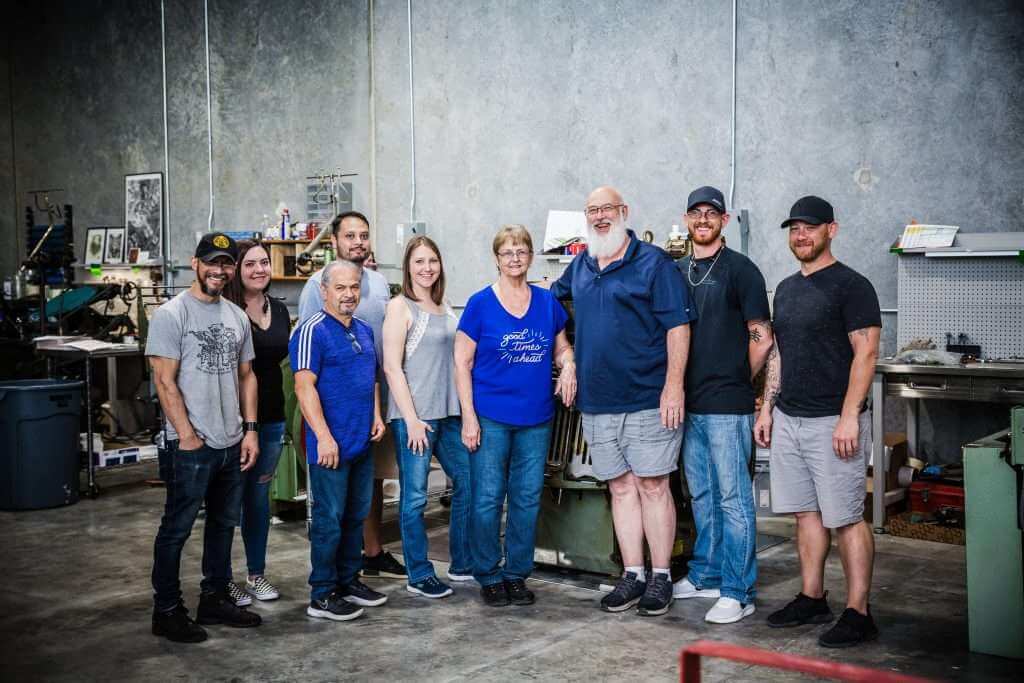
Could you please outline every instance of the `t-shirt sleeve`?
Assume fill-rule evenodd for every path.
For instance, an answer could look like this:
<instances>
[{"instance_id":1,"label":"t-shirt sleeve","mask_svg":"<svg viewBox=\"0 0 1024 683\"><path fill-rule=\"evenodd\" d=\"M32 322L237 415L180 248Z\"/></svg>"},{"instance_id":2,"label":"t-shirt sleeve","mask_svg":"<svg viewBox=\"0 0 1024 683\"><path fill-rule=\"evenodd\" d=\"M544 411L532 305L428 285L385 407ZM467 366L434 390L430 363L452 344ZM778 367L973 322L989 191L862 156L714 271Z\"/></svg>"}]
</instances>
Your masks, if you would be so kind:
<instances>
[{"instance_id":1,"label":"t-shirt sleeve","mask_svg":"<svg viewBox=\"0 0 1024 683\"><path fill-rule=\"evenodd\" d=\"M468 300L465 308L459 320L458 326L458 330L463 332L475 342L478 342L481 334L482 317L480 309L480 304L479 297L475 295Z\"/></svg>"},{"instance_id":2,"label":"t-shirt sleeve","mask_svg":"<svg viewBox=\"0 0 1024 683\"><path fill-rule=\"evenodd\" d=\"M666 258L660 261L654 272L651 285L652 311L656 319L668 330L696 319L697 315L684 282L680 271L670 259Z\"/></svg>"},{"instance_id":3,"label":"t-shirt sleeve","mask_svg":"<svg viewBox=\"0 0 1024 683\"><path fill-rule=\"evenodd\" d=\"M858 274L848 283L842 308L842 313L845 326L847 332L869 327L881 327L881 317L880 308L876 292L869 280Z\"/></svg>"},{"instance_id":4,"label":"t-shirt sleeve","mask_svg":"<svg viewBox=\"0 0 1024 683\"><path fill-rule=\"evenodd\" d=\"M300 295L298 310L300 323L306 320L316 313L323 307L323 303L320 292L320 288L318 280L310 278L304 285Z\"/></svg>"},{"instance_id":5,"label":"t-shirt sleeve","mask_svg":"<svg viewBox=\"0 0 1024 683\"><path fill-rule=\"evenodd\" d=\"M744 321L759 321L770 320L770 310L768 302L765 279L759 269L752 263L748 263L746 267L739 271L737 281L737 288L741 313L742 312Z\"/></svg>"},{"instance_id":6,"label":"t-shirt sleeve","mask_svg":"<svg viewBox=\"0 0 1024 683\"><path fill-rule=\"evenodd\" d=\"M243 314L240 318L242 323L242 340L239 351L239 362L251 362L255 357L250 321L247 315Z\"/></svg>"},{"instance_id":7,"label":"t-shirt sleeve","mask_svg":"<svg viewBox=\"0 0 1024 683\"><path fill-rule=\"evenodd\" d=\"M152 318L149 322L145 353L148 356L158 356L177 360L181 360L182 321L176 311L172 309L170 304L165 304L156 309Z\"/></svg>"},{"instance_id":8,"label":"t-shirt sleeve","mask_svg":"<svg viewBox=\"0 0 1024 683\"><path fill-rule=\"evenodd\" d=\"M317 325L301 325L289 341L289 353L292 370L295 374L302 370L308 370L319 376L322 363L322 357L321 350L324 346L317 341Z\"/></svg>"},{"instance_id":9,"label":"t-shirt sleeve","mask_svg":"<svg viewBox=\"0 0 1024 683\"><path fill-rule=\"evenodd\" d=\"M556 299L563 300L572 299L572 289L571 287L574 268L578 259L584 258L582 254L578 254L573 260L565 269L562 274L551 286L549 290Z\"/></svg>"}]
</instances>

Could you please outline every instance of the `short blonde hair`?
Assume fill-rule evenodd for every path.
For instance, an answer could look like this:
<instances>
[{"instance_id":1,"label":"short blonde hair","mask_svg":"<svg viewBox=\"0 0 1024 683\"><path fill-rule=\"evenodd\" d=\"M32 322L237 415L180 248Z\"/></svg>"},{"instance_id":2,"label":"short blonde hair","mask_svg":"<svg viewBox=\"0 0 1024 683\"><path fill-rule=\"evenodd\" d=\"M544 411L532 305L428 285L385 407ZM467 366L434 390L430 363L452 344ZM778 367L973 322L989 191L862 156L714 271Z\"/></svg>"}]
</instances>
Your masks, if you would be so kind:
<instances>
[{"instance_id":1,"label":"short blonde hair","mask_svg":"<svg viewBox=\"0 0 1024 683\"><path fill-rule=\"evenodd\" d=\"M492 245L492 251L496 257L501 247L506 241L510 241L514 245L525 245L532 255L533 251L532 237L526 227L520 224L504 224L499 229L494 238Z\"/></svg>"}]
</instances>

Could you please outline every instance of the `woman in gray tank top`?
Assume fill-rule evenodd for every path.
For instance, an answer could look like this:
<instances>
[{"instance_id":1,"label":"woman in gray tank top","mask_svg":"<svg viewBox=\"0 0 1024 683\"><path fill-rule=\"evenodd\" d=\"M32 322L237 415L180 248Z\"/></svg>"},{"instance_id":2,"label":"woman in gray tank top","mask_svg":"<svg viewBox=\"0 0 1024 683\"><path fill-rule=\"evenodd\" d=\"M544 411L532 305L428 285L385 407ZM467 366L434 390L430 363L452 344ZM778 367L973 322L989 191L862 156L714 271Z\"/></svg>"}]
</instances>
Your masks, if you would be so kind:
<instances>
[{"instance_id":1,"label":"woman in gray tank top","mask_svg":"<svg viewBox=\"0 0 1024 683\"><path fill-rule=\"evenodd\" d=\"M451 309L444 301L445 280L442 261L437 245L426 236L416 236L407 243L403 263L403 292L388 303L383 329L383 366L389 388L387 419L391 425L395 441L401 489L399 511L404 558L408 574L407 591L431 598L442 598L452 593L451 587L439 580L427 556L428 544L423 518L427 497L427 483L432 455L453 482L449 532L451 561L447 576L450 581L469 581L473 579L469 539L470 501L470 456L461 439L460 406L454 380L453 352L457 321Z\"/></svg>"}]
</instances>

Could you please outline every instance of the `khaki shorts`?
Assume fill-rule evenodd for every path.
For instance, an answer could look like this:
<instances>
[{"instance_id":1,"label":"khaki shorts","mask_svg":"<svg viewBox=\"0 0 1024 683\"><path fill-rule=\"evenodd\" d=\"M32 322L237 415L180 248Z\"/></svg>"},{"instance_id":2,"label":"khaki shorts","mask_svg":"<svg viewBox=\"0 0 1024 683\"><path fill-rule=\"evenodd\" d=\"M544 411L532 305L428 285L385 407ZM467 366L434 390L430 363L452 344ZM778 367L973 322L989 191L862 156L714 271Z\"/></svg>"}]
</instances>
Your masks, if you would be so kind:
<instances>
[{"instance_id":1,"label":"khaki shorts","mask_svg":"<svg viewBox=\"0 0 1024 683\"><path fill-rule=\"evenodd\" d=\"M582 413L582 427L596 477L603 481L614 479L629 471L640 477L653 477L664 476L678 469L684 430L682 425L673 430L665 428L661 423L660 410L656 408L629 413L607 414Z\"/></svg>"},{"instance_id":2,"label":"khaki shorts","mask_svg":"<svg viewBox=\"0 0 1024 683\"><path fill-rule=\"evenodd\" d=\"M792 417L775 407L773 411L770 458L770 475L772 510L776 513L787 513L820 511L823 525L830 530L863 521L866 492L867 457L871 450L872 438L870 410L859 414L858 452L847 460L840 459L833 450L832 435L839 418L835 416L812 418Z\"/></svg>"},{"instance_id":3,"label":"khaki shorts","mask_svg":"<svg viewBox=\"0 0 1024 683\"><path fill-rule=\"evenodd\" d=\"M374 461L374 479L398 479L399 475L393 434L391 429L388 425L384 435L380 442L371 442L371 451Z\"/></svg>"}]
</instances>

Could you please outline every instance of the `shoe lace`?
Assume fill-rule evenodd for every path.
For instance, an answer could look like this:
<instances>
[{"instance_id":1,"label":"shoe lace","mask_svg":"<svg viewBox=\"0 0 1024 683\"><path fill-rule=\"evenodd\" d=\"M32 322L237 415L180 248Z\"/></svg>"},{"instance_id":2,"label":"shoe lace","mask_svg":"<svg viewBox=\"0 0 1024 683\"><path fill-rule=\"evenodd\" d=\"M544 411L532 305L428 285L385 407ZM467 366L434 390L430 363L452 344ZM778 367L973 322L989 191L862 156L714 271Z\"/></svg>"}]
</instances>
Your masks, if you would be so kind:
<instances>
[{"instance_id":1,"label":"shoe lace","mask_svg":"<svg viewBox=\"0 0 1024 683\"><path fill-rule=\"evenodd\" d=\"M633 590L637 582L636 576L627 575L620 578L620 579L613 590L613 594L624 597L629 595Z\"/></svg>"}]
</instances>

